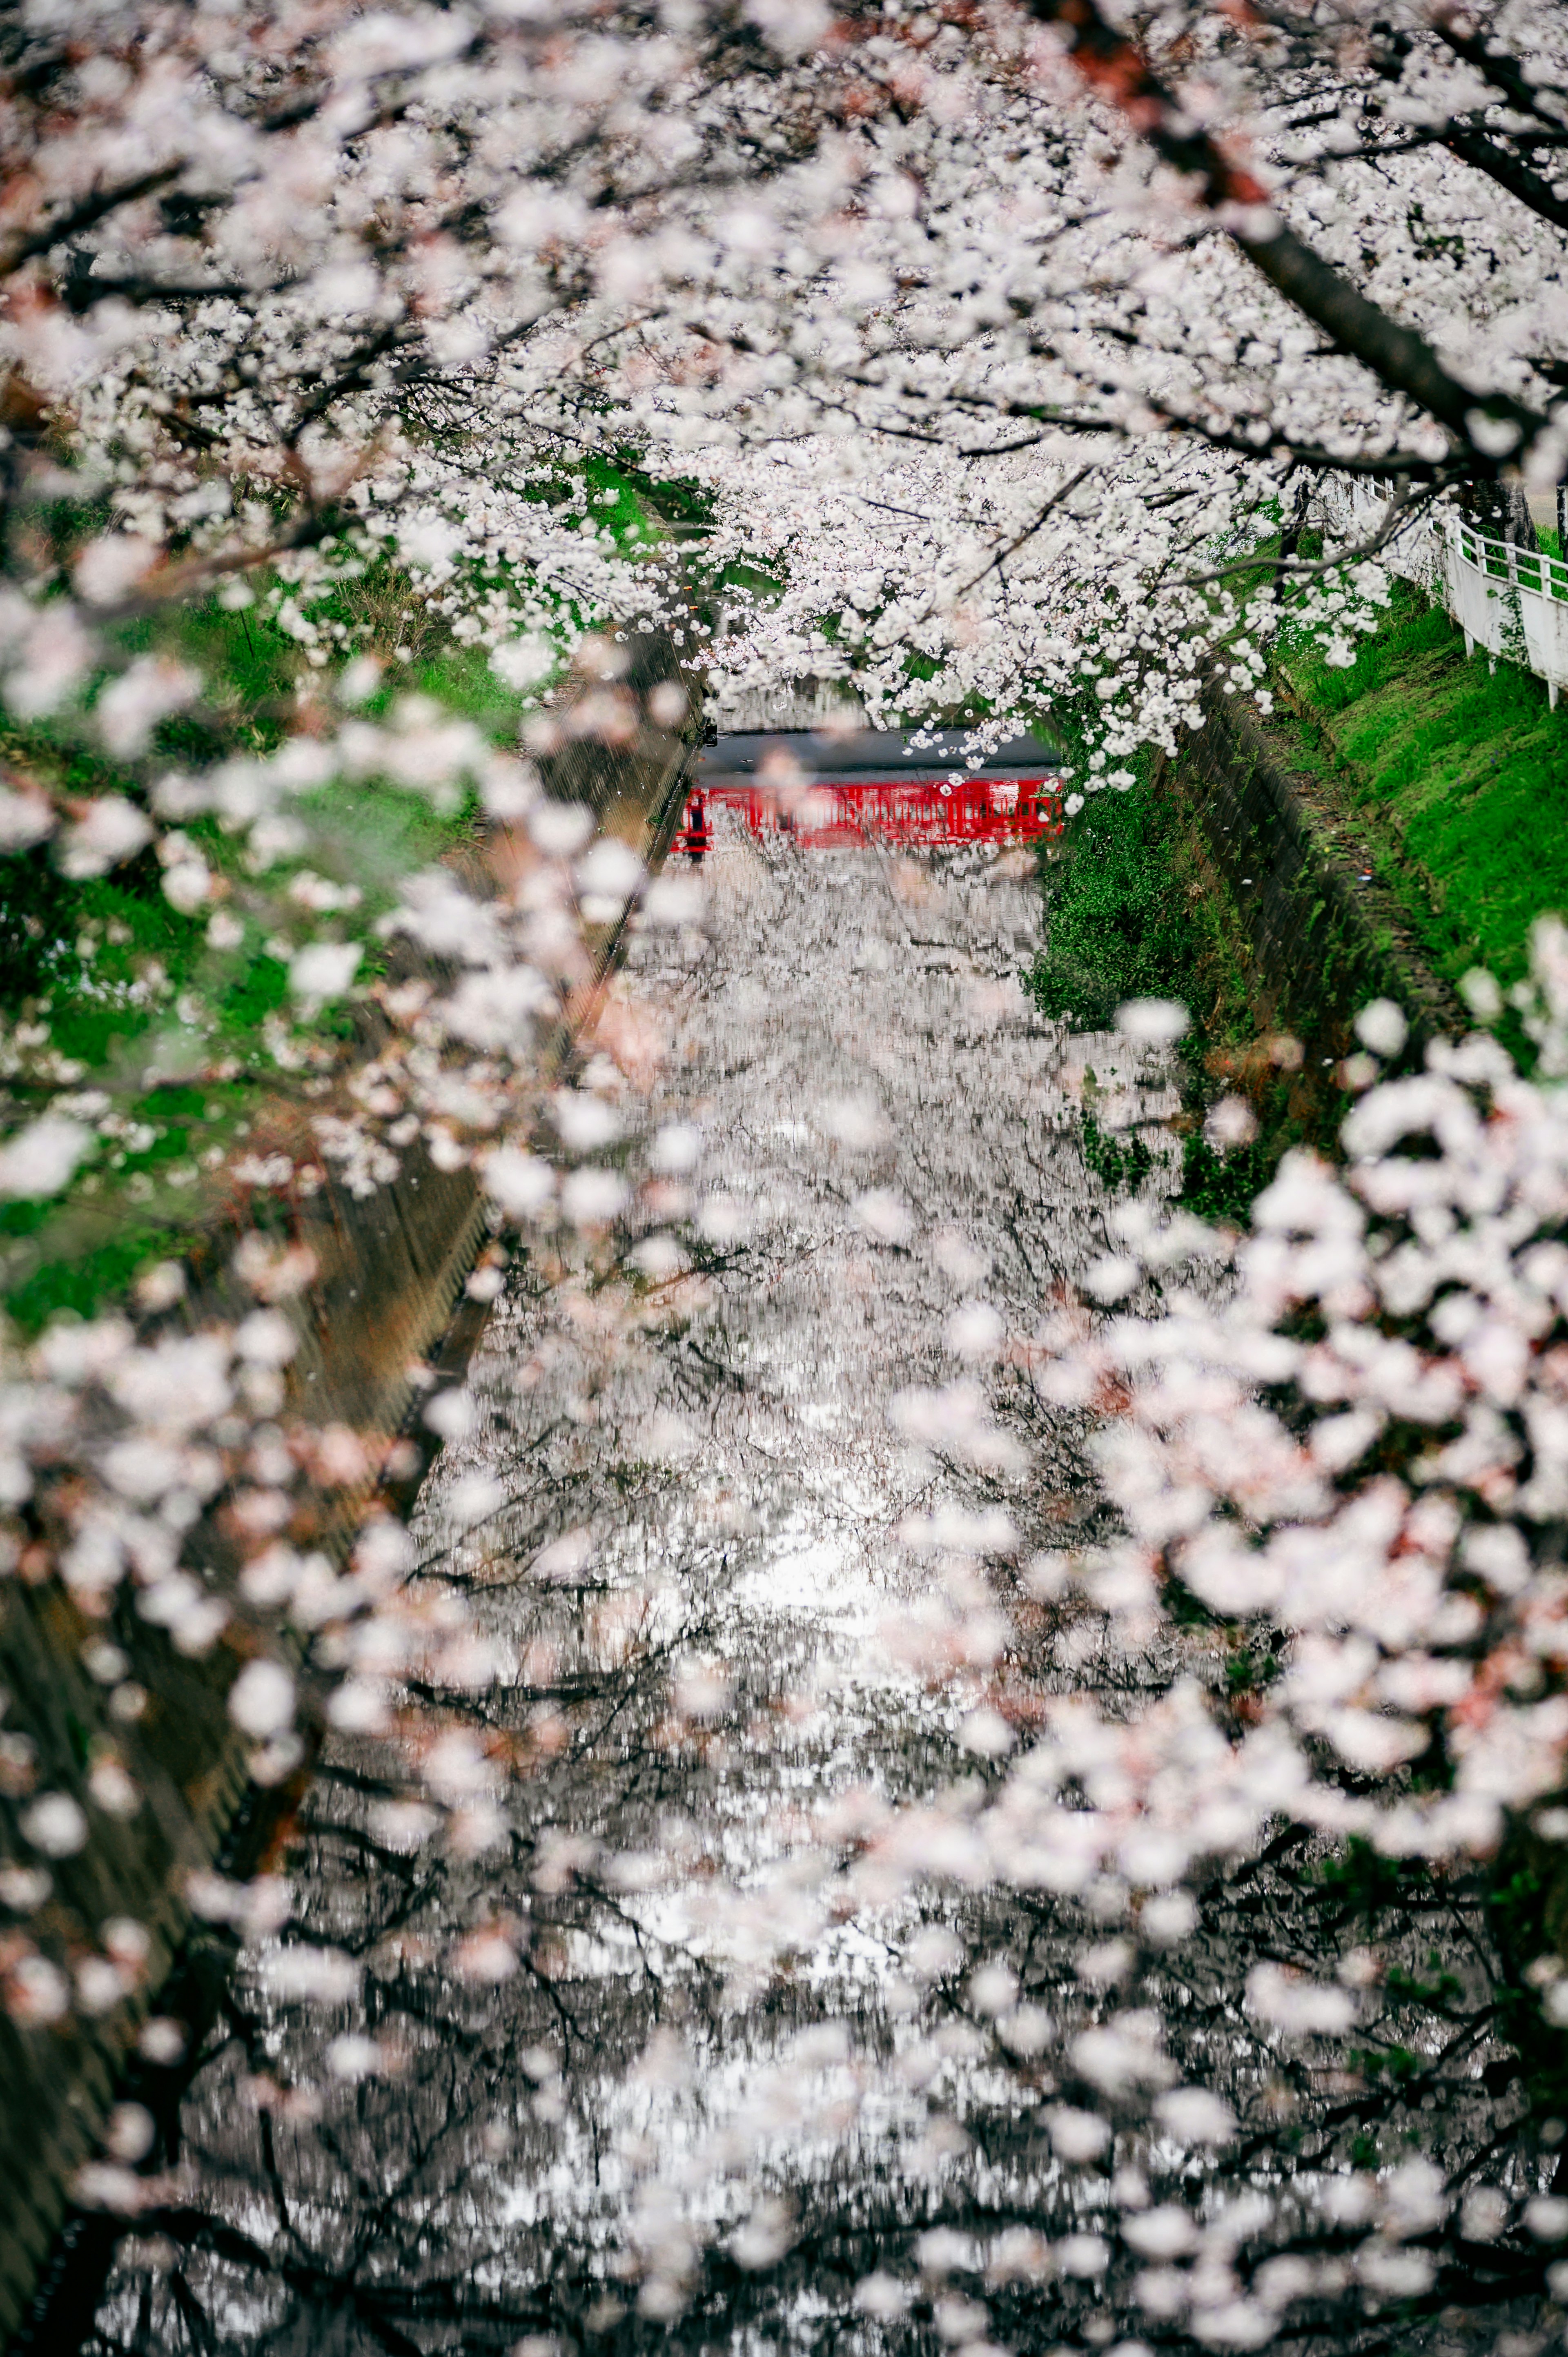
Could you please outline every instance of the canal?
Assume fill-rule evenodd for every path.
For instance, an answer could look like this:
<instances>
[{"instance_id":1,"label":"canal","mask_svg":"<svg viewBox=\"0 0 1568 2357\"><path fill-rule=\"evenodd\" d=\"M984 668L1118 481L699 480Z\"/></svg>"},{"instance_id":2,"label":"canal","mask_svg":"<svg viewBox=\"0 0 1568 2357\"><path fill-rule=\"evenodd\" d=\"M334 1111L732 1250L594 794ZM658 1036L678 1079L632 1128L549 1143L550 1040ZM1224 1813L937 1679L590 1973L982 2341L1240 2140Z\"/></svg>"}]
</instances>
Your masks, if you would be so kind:
<instances>
[{"instance_id":1,"label":"canal","mask_svg":"<svg viewBox=\"0 0 1568 2357\"><path fill-rule=\"evenodd\" d=\"M566 1217L509 1268L413 1526L405 1658L354 1664L362 1722L334 1736L287 1862L293 1921L252 1937L188 2092L168 2195L123 2240L90 2350L353 2357L385 2352L810 2351L1236 2348L1536 2350L1534 2279L1487 2240L1477 2186L1533 2187L1477 1890L1462 1878L1373 1877L1290 1836L1187 1889L1088 1841L1031 1846L1024 1760L1043 1724L1071 1736L1073 1703L1176 1714L1217 1670L1202 1638L1163 1625L1141 1652L1063 1581L1062 1553L1101 1527L1087 1411L1049 1404L1045 1341L1106 1246L1112 1205L1081 1154L1081 1096L1151 1144L1150 1202L1170 1194L1180 1160L1165 1052L1044 1023L1019 985L1039 940L1034 853L988 841L920 850L759 833L716 809L685 923L640 932L554 1120ZM1319 1991L1321 2018L1259 2017L1260 1967ZM1087 1827L1117 1774L1086 1721L1075 1770ZM427 1730L417 1792L384 1737ZM1473 2204L1463 2230L1434 2190L1448 2179Z\"/></svg>"}]
</instances>

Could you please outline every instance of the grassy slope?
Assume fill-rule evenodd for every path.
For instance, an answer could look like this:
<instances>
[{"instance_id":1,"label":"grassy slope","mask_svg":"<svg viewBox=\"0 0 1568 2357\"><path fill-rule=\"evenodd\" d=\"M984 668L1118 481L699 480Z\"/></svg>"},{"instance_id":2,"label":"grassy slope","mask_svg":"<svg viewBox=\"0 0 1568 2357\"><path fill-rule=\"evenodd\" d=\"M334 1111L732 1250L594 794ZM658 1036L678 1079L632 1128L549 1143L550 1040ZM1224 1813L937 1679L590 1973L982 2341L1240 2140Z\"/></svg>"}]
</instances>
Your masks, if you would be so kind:
<instances>
[{"instance_id":1,"label":"grassy slope","mask_svg":"<svg viewBox=\"0 0 1568 2357\"><path fill-rule=\"evenodd\" d=\"M1192 1021L1180 1053L1184 1202L1201 1217L1240 1222L1286 1146L1317 1135L1315 1106L1255 1049L1256 1017L1236 922L1217 897L1197 838L1172 795L1145 775L1126 793L1107 791L1090 796L1061 850L1042 856L1042 879L1047 904L1047 942L1026 981L1042 1013L1088 1030L1110 1026L1122 1001L1141 996L1176 997L1187 1006ZM1084 1135L1086 1159L1110 1192L1138 1189L1153 1164L1140 1138L1101 1131L1086 1099ZM1240 1091L1250 1098L1259 1125L1257 1137L1246 1146L1219 1152L1201 1134L1203 1113L1218 1096Z\"/></svg>"},{"instance_id":2,"label":"grassy slope","mask_svg":"<svg viewBox=\"0 0 1568 2357\"><path fill-rule=\"evenodd\" d=\"M1483 655L1466 660L1459 630L1409 585L1397 584L1391 609L1349 670L1329 670L1314 650L1284 649L1279 667L1306 721L1319 723L1342 763L1337 784L1359 824L1386 859L1430 964L1453 980L1476 964L1487 965L1507 985L1525 971L1530 926L1542 912L1568 910L1568 705L1552 714L1542 682L1504 662L1492 673Z\"/></svg>"},{"instance_id":3,"label":"grassy slope","mask_svg":"<svg viewBox=\"0 0 1568 2357\"><path fill-rule=\"evenodd\" d=\"M1126 794L1107 791L1090 797L1070 828L1065 857L1047 855L1043 866L1047 910L1047 942L1031 975L1031 989L1043 1013L1089 1030L1112 1025L1119 1004L1143 996L1192 997L1197 987L1197 947L1188 906L1176 871L1173 813L1169 804L1142 781Z\"/></svg>"},{"instance_id":4,"label":"grassy slope","mask_svg":"<svg viewBox=\"0 0 1568 2357\"><path fill-rule=\"evenodd\" d=\"M56 1047L81 1066L81 1087L125 1063L149 1029L167 1030L174 997L199 974L211 989L220 1024L209 1049L233 1067L232 1077L156 1087L140 1098L135 1133L51 1201L0 1204L0 1301L25 1333L61 1308L87 1315L119 1296L145 1265L184 1250L203 1227L209 1190L199 1182L199 1157L240 1144L279 1082L261 1047L260 1026L286 998L286 970L252 926L242 947L217 961L205 943L206 915L184 917L163 898L160 872L149 853L102 879L67 883L46 848L0 860L0 1007L8 1017L46 1017ZM301 863L362 888L371 909L391 897L399 877L435 858L472 830L472 799L443 813L419 795L371 780L302 798L313 834L306 861L282 862L278 878ZM304 671L298 649L259 608L242 617L205 600L176 616L169 634L209 679L209 708L231 716L233 750L263 749L278 740L280 710ZM456 646L393 584L413 661L392 667L371 710L408 690L434 694L503 743L515 738L519 700L496 679L482 651ZM15 765L79 791L113 791L123 783L111 763L48 724L7 731L1 749ZM239 875L242 845L205 818L188 826L215 868ZM179 717L160 728L157 743L174 757L214 748L183 742ZM167 979L152 996L134 988L155 963ZM28 1110L28 1092L12 1089L16 1112ZM371 644L386 636L371 614Z\"/></svg>"},{"instance_id":5,"label":"grassy slope","mask_svg":"<svg viewBox=\"0 0 1568 2357\"><path fill-rule=\"evenodd\" d=\"M262 1024L287 997L285 965L263 947L266 927L251 923L243 944L218 961L205 944L206 914L185 918L168 905L151 854L91 883L66 883L46 850L0 859L0 1018L47 1019L56 1049L82 1066L79 1087L124 1067L149 1029L168 1030L171 1006L189 981L207 985L220 1019L209 1047L234 1074L156 1087L140 1098L135 1132L53 1201L0 1203L0 1306L28 1334L61 1308L88 1315L117 1299L145 1265L187 1250L202 1232L211 1197L200 1168L246 1138L280 1088L280 1076L262 1049ZM180 715L160 726L154 742L176 762L266 750L279 741L311 671L263 598L242 614L209 597L119 630L127 653L162 646L194 664L206 680L204 734ZM390 656L381 687L364 707L373 718L404 693L429 695L502 746L514 746L523 701L495 675L484 648L457 642L445 617L384 559L351 572L315 615L344 626L347 645ZM274 883L302 864L364 891L360 923L395 896L398 880L472 836L477 807L471 795L441 808L415 792L373 780L332 785L298 802L313 837L305 859L280 862ZM624 549L653 545L672 521L694 521L704 511L693 485L649 478L631 452L590 454L539 492L557 496L579 478L596 523ZM79 794L124 790L126 780L70 723L0 728L0 759ZM242 845L207 818L188 826L213 868L241 880ZM0 1083L0 1101L18 1118L53 1092ZM165 977L152 996L132 990L153 968ZM318 1028L341 1028L341 1018L328 1010Z\"/></svg>"}]
</instances>

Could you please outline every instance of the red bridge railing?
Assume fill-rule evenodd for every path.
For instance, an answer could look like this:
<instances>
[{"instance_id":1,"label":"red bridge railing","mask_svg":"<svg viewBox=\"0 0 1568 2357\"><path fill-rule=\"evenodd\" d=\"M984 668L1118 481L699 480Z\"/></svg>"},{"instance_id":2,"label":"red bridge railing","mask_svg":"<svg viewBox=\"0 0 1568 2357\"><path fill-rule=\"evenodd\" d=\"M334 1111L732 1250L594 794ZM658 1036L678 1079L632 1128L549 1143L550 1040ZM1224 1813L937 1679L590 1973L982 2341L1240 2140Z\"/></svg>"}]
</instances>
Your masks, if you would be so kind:
<instances>
[{"instance_id":1,"label":"red bridge railing","mask_svg":"<svg viewBox=\"0 0 1568 2357\"><path fill-rule=\"evenodd\" d=\"M1061 778L1050 773L1026 777L928 778L819 779L796 788L737 780L693 787L671 852L700 859L713 840L714 823L720 812L734 813L751 834L789 835L802 847L852 846L872 840L913 846L981 843L1027 843L1061 834L1065 787Z\"/></svg>"}]
</instances>

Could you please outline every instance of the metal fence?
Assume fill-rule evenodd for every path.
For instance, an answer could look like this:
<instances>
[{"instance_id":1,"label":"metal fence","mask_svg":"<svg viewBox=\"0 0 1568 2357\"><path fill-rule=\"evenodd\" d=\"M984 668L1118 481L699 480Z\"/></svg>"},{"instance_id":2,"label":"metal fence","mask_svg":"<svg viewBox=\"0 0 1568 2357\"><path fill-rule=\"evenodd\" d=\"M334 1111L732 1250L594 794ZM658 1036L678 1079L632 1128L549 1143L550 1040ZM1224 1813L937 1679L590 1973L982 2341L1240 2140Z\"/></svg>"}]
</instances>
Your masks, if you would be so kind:
<instances>
[{"instance_id":1,"label":"metal fence","mask_svg":"<svg viewBox=\"0 0 1568 2357\"><path fill-rule=\"evenodd\" d=\"M1465 634L1467 655L1479 644L1492 655L1520 662L1545 680L1553 709L1562 685L1568 683L1568 565L1541 550L1532 550L1481 533L1461 517L1450 514L1443 522L1444 579L1447 608Z\"/></svg>"},{"instance_id":2,"label":"metal fence","mask_svg":"<svg viewBox=\"0 0 1568 2357\"><path fill-rule=\"evenodd\" d=\"M1480 647L1490 656L1529 668L1546 682L1552 709L1568 677L1568 563L1547 553L1482 533L1462 515L1450 511L1438 517L1422 516L1401 527L1379 554L1379 561L1440 600L1464 632L1467 655ZM1337 533L1365 541L1382 522L1394 486L1382 479L1334 477L1324 480L1318 502L1325 522Z\"/></svg>"}]
</instances>

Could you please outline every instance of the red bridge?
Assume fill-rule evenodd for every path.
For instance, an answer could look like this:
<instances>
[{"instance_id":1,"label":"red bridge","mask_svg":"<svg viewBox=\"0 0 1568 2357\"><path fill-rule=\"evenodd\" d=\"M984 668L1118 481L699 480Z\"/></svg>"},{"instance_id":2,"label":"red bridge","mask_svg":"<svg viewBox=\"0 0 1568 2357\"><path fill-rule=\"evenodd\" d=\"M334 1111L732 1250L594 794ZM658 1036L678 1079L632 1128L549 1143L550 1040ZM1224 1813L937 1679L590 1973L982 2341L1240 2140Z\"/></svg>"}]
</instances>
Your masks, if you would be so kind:
<instances>
[{"instance_id":1,"label":"red bridge","mask_svg":"<svg viewBox=\"0 0 1568 2357\"><path fill-rule=\"evenodd\" d=\"M784 834L806 847L849 845L873 839L914 846L970 843L1026 843L1060 834L1066 780L1053 750L1034 738L1015 739L998 748L973 772L961 770L961 732L946 732L930 744L913 748L901 734L877 732L835 737L783 733L722 738L703 751L671 849L699 860L710 845L716 813L733 810L753 834Z\"/></svg>"}]
</instances>

